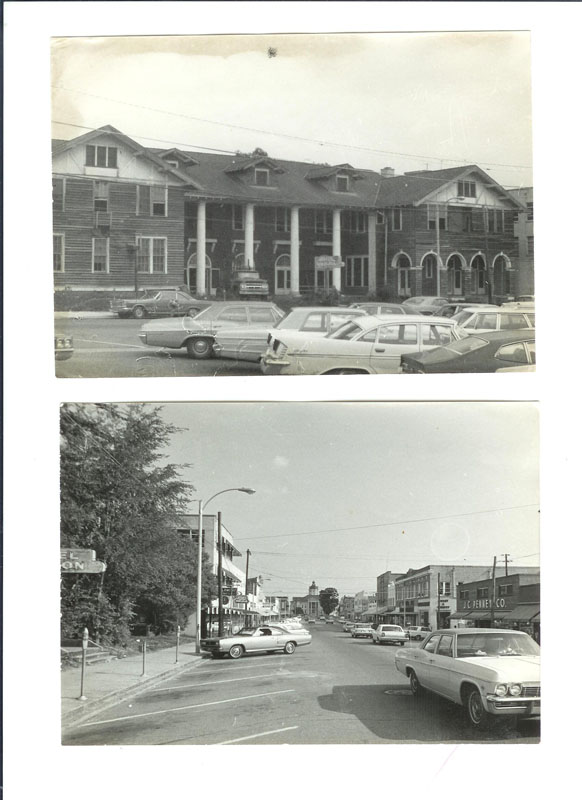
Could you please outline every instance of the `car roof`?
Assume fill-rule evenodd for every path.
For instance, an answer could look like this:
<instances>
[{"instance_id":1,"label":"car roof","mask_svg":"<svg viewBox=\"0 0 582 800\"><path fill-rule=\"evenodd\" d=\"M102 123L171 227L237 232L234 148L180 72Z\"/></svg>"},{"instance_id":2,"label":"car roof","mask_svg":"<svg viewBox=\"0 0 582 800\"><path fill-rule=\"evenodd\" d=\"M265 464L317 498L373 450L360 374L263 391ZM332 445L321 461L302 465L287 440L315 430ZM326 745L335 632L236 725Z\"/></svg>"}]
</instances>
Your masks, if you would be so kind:
<instances>
[{"instance_id":1,"label":"car roof","mask_svg":"<svg viewBox=\"0 0 582 800\"><path fill-rule=\"evenodd\" d=\"M359 308L342 306L294 306L289 309L289 313L292 311L317 312L334 312L332 311L343 313L348 312L356 316L364 316L364 313Z\"/></svg>"},{"instance_id":2,"label":"car roof","mask_svg":"<svg viewBox=\"0 0 582 800\"><path fill-rule=\"evenodd\" d=\"M439 629L430 632L433 634L457 634L461 633L480 634L519 634L530 635L525 631L523 631L512 629L490 628L484 627L486 628L451 628Z\"/></svg>"},{"instance_id":3,"label":"car roof","mask_svg":"<svg viewBox=\"0 0 582 800\"><path fill-rule=\"evenodd\" d=\"M396 317L390 314L386 315L378 314L372 315L366 314L358 318L358 324L366 329L374 327L380 323L384 324L389 323L401 325L407 323L414 323L421 322L425 324L433 324L437 321L452 325L457 324L455 320L434 316L428 317L421 314L406 314Z\"/></svg>"}]
</instances>

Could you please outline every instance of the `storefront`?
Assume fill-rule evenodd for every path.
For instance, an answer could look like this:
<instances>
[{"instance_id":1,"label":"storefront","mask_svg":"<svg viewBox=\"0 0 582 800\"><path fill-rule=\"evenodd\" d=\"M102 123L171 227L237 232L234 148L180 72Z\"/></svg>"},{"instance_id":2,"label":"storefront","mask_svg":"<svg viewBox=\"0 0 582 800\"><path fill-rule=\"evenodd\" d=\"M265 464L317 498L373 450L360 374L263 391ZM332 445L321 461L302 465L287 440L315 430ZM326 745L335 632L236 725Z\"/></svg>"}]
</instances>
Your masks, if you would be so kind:
<instances>
[{"instance_id":1,"label":"storefront","mask_svg":"<svg viewBox=\"0 0 582 800\"><path fill-rule=\"evenodd\" d=\"M506 616L507 627L522 630L528 633L540 644L540 607L539 603L520 603Z\"/></svg>"}]
</instances>

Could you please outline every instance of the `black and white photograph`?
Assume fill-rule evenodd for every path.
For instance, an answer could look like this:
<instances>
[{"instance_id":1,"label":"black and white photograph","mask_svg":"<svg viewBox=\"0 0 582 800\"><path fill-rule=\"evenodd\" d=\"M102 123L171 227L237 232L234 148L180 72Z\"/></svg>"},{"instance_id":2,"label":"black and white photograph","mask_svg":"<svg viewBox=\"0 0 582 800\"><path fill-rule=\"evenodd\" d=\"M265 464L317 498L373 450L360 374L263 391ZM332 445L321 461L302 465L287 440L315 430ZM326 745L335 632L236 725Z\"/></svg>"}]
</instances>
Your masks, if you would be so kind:
<instances>
[{"instance_id":1,"label":"black and white photograph","mask_svg":"<svg viewBox=\"0 0 582 800\"><path fill-rule=\"evenodd\" d=\"M56 375L63 378L441 373L481 373L535 370L534 219L530 32L487 31L344 34L297 34L54 38L51 47L53 243Z\"/></svg>"},{"instance_id":2,"label":"black and white photograph","mask_svg":"<svg viewBox=\"0 0 582 800\"><path fill-rule=\"evenodd\" d=\"M539 744L541 709L540 657L541 649L538 416L536 404L510 403L341 403L64 404L61 410L61 630L63 745L123 745L484 743Z\"/></svg>"}]
</instances>

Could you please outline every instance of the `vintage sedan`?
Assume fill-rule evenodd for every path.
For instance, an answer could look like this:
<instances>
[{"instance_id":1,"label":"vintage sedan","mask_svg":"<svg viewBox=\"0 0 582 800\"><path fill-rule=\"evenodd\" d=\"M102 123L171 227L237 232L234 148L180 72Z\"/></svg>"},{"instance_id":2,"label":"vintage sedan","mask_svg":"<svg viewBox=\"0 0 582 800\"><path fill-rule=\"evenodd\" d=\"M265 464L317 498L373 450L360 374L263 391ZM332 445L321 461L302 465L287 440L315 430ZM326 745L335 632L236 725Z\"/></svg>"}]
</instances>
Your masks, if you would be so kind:
<instances>
[{"instance_id":1,"label":"vintage sedan","mask_svg":"<svg viewBox=\"0 0 582 800\"><path fill-rule=\"evenodd\" d=\"M264 626L244 628L234 635L214 638L209 638L201 640L201 649L209 653L215 658L223 657L227 655L236 660L246 653L255 653L262 652L273 653L279 650L287 654L291 654L295 651L296 647L311 644L312 637L306 630L304 634L299 635L282 627L273 625L262 625Z\"/></svg>"},{"instance_id":2,"label":"vintage sedan","mask_svg":"<svg viewBox=\"0 0 582 800\"><path fill-rule=\"evenodd\" d=\"M351 630L351 638L368 638L372 639L374 631L369 624L355 624Z\"/></svg>"},{"instance_id":3,"label":"vintage sedan","mask_svg":"<svg viewBox=\"0 0 582 800\"><path fill-rule=\"evenodd\" d=\"M431 629L429 627L421 626L408 626L405 631L405 632L410 640L419 641L423 640L427 636L431 633Z\"/></svg>"},{"instance_id":4,"label":"vintage sedan","mask_svg":"<svg viewBox=\"0 0 582 800\"><path fill-rule=\"evenodd\" d=\"M540 647L527 633L513 630L468 628L438 630L428 636L419 648L406 648L395 654L396 668L409 679L412 693L417 696L425 690L435 693L464 707L470 724L478 728L487 728L498 718L539 718L541 714L540 663Z\"/></svg>"},{"instance_id":5,"label":"vintage sedan","mask_svg":"<svg viewBox=\"0 0 582 800\"><path fill-rule=\"evenodd\" d=\"M467 308L473 308L477 307L481 309L497 309L500 307L492 304L461 302L451 302L442 306L435 312L435 316L443 316L449 318L454 316Z\"/></svg>"},{"instance_id":6,"label":"vintage sedan","mask_svg":"<svg viewBox=\"0 0 582 800\"><path fill-rule=\"evenodd\" d=\"M312 340L297 336L292 332L286 333L273 331L267 351L260 361L263 374L289 375L358 374L400 373L400 359L404 353L428 350L468 336L458 326L455 321L433 317L429 320L423 315L406 315L390 317L366 315L345 324L334 333L322 338Z\"/></svg>"},{"instance_id":7,"label":"vintage sedan","mask_svg":"<svg viewBox=\"0 0 582 800\"><path fill-rule=\"evenodd\" d=\"M207 359L212 356L216 333L223 328L242 327L257 327L274 326L285 314L273 303L261 301L250 302L242 301L221 301L213 303L202 311L194 318L184 317L180 319L162 320L154 320L143 325L139 333L140 340L147 346L173 348L186 348L189 357L199 359Z\"/></svg>"},{"instance_id":8,"label":"vintage sedan","mask_svg":"<svg viewBox=\"0 0 582 800\"><path fill-rule=\"evenodd\" d=\"M415 296L403 300L402 304L407 314L437 315L439 308L446 306L450 302L448 298L432 296Z\"/></svg>"},{"instance_id":9,"label":"vintage sedan","mask_svg":"<svg viewBox=\"0 0 582 800\"><path fill-rule=\"evenodd\" d=\"M146 290L138 294L136 298L113 299L110 303L110 309L121 318L132 318L142 319L146 317L197 315L203 308L207 307L209 303L197 300L187 293L179 289L168 288L157 290Z\"/></svg>"},{"instance_id":10,"label":"vintage sedan","mask_svg":"<svg viewBox=\"0 0 582 800\"><path fill-rule=\"evenodd\" d=\"M276 627L281 628L286 631L288 631L300 637L307 637L311 642L311 635L309 631L302 625L298 622L290 621L286 621L282 622L276 623Z\"/></svg>"},{"instance_id":11,"label":"vintage sedan","mask_svg":"<svg viewBox=\"0 0 582 800\"><path fill-rule=\"evenodd\" d=\"M536 356L535 343L535 331L500 331L472 336L426 352L404 354L401 359L401 369L403 373L483 373L496 372L503 368L527 365L535 369Z\"/></svg>"},{"instance_id":12,"label":"vintage sedan","mask_svg":"<svg viewBox=\"0 0 582 800\"><path fill-rule=\"evenodd\" d=\"M494 331L530 329L535 329L535 311L533 307L528 309L521 309L514 307L506 307L502 306L495 309L482 308L473 306L465 309L454 316L459 325L470 334L488 333Z\"/></svg>"},{"instance_id":13,"label":"vintage sedan","mask_svg":"<svg viewBox=\"0 0 582 800\"><path fill-rule=\"evenodd\" d=\"M258 362L267 348L270 333L282 331L293 331L308 338L322 337L336 330L346 322L357 316L363 316L366 312L360 309L336 307L298 307L290 310L288 314L277 323L274 329L269 325L262 327L231 327L218 330L215 337L214 355L223 358Z\"/></svg>"},{"instance_id":14,"label":"vintage sedan","mask_svg":"<svg viewBox=\"0 0 582 800\"><path fill-rule=\"evenodd\" d=\"M408 639L408 636L401 626L394 624L379 624L375 630L372 638L374 644L384 645L387 644L397 644L403 647Z\"/></svg>"}]
</instances>

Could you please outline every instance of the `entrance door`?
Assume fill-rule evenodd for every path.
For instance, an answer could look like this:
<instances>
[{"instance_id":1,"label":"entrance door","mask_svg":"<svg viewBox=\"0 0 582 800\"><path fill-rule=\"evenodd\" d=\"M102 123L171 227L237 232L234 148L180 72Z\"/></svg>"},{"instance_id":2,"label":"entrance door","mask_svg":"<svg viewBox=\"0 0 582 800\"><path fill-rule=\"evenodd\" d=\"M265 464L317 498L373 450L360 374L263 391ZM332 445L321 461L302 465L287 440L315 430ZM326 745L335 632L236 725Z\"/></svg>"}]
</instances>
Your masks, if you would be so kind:
<instances>
[{"instance_id":1,"label":"entrance door","mask_svg":"<svg viewBox=\"0 0 582 800\"><path fill-rule=\"evenodd\" d=\"M332 271L327 268L319 267L315 267L315 288L324 291L328 291L330 287L330 272Z\"/></svg>"}]
</instances>

